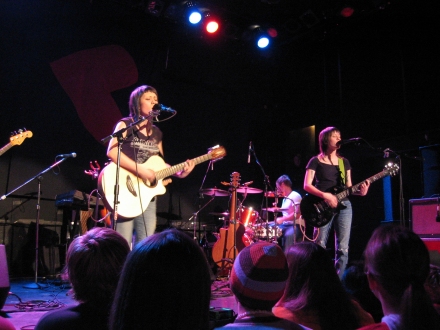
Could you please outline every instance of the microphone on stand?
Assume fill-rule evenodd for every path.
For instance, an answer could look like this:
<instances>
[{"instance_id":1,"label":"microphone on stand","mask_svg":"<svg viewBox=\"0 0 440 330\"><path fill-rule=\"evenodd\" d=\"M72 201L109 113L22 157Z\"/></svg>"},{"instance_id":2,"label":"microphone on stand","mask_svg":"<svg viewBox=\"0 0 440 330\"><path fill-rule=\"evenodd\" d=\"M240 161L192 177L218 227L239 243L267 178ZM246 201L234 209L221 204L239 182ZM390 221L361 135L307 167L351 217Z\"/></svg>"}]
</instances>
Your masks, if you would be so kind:
<instances>
[{"instance_id":1,"label":"microphone on stand","mask_svg":"<svg viewBox=\"0 0 440 330\"><path fill-rule=\"evenodd\" d=\"M247 162L249 165L250 161L252 146L252 141L250 141L248 151L248 155Z\"/></svg>"},{"instance_id":2,"label":"microphone on stand","mask_svg":"<svg viewBox=\"0 0 440 330\"><path fill-rule=\"evenodd\" d=\"M353 138L345 140L341 140L337 142L337 146L341 146L346 144L358 142L359 140L363 140L362 139L361 137L356 137L358 138Z\"/></svg>"},{"instance_id":3,"label":"microphone on stand","mask_svg":"<svg viewBox=\"0 0 440 330\"><path fill-rule=\"evenodd\" d=\"M389 158L390 149L389 148L385 148L387 149L383 150L384 156L384 158Z\"/></svg>"},{"instance_id":4,"label":"microphone on stand","mask_svg":"<svg viewBox=\"0 0 440 330\"><path fill-rule=\"evenodd\" d=\"M155 104L153 107L152 111L149 113L149 117L153 117L153 121L160 122L170 119L176 115L177 113L178 112L170 107L167 107L161 104ZM165 114L164 119L159 120L159 118L158 118L161 114Z\"/></svg>"},{"instance_id":5,"label":"microphone on stand","mask_svg":"<svg viewBox=\"0 0 440 330\"><path fill-rule=\"evenodd\" d=\"M59 157L66 158L70 158L70 157L74 158L78 155L74 152L73 152L69 154L61 154L56 156L57 158Z\"/></svg>"},{"instance_id":6,"label":"microphone on stand","mask_svg":"<svg viewBox=\"0 0 440 330\"><path fill-rule=\"evenodd\" d=\"M178 113L177 112L177 111L171 108L161 104L156 104L153 106L153 110L158 110L164 112Z\"/></svg>"}]
</instances>

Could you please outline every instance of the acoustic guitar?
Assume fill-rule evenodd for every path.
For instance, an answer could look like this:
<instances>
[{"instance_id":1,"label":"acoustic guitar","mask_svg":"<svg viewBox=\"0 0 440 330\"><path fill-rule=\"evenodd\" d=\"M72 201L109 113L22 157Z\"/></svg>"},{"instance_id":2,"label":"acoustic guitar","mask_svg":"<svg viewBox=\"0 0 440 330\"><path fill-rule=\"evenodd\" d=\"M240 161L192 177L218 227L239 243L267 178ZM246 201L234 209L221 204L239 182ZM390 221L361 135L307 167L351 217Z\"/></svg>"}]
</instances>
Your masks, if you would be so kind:
<instances>
[{"instance_id":1,"label":"acoustic guitar","mask_svg":"<svg viewBox=\"0 0 440 330\"><path fill-rule=\"evenodd\" d=\"M133 218L143 213L148 206L152 198L158 195L163 195L166 191L164 183L164 179L184 169L185 162L169 167L160 156L152 156L144 163L137 165L140 173L144 169L149 169L155 171L156 181L153 185L125 169L120 166L119 173L119 193L118 197L119 203L117 207L118 215L124 218ZM117 166L113 161L103 168L99 175L98 182L98 189L104 198L103 200L106 207L113 211L113 206L115 194L115 187ZM206 154L193 159L196 165L209 160L215 160L226 156L226 150L220 146L213 149Z\"/></svg>"},{"instance_id":2,"label":"acoustic guitar","mask_svg":"<svg viewBox=\"0 0 440 330\"><path fill-rule=\"evenodd\" d=\"M399 168L397 164L390 164L386 165L384 170L361 182L355 185L345 189L341 189L337 187L333 187L326 191L332 193L337 197L338 205L336 208L331 208L325 201L325 200L314 195L306 194L301 201L300 206L302 217L306 222L306 223L315 227L321 227L327 225L338 212L346 207L340 201L352 194L359 191L360 185L366 181L372 183L388 175L393 176L398 173Z\"/></svg>"},{"instance_id":3,"label":"acoustic guitar","mask_svg":"<svg viewBox=\"0 0 440 330\"><path fill-rule=\"evenodd\" d=\"M27 138L31 138L34 134L30 131L25 130L27 129L19 129L18 132L10 137L10 142L4 146L0 149L0 156L4 154L7 151L13 146L17 145L21 145L23 141Z\"/></svg>"}]
</instances>

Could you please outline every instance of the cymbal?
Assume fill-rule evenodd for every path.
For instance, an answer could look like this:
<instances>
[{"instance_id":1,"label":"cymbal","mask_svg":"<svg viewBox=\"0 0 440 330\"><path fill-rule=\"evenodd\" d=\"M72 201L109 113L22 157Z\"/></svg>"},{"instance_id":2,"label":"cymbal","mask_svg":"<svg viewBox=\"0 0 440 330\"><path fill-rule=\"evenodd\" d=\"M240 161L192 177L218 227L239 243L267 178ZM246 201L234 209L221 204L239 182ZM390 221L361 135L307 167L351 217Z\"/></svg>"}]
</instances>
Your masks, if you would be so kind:
<instances>
[{"instance_id":1,"label":"cymbal","mask_svg":"<svg viewBox=\"0 0 440 330\"><path fill-rule=\"evenodd\" d=\"M244 193L254 194L263 192L263 190L255 188L244 186L246 187L240 187L235 190L239 193Z\"/></svg>"},{"instance_id":2,"label":"cymbal","mask_svg":"<svg viewBox=\"0 0 440 330\"><path fill-rule=\"evenodd\" d=\"M278 192L269 191L265 193L264 196L267 197L283 197L283 194L280 192L276 193Z\"/></svg>"},{"instance_id":3,"label":"cymbal","mask_svg":"<svg viewBox=\"0 0 440 330\"><path fill-rule=\"evenodd\" d=\"M288 209L287 208L283 208L273 207L271 208L262 208L262 210L275 213L276 212L288 211Z\"/></svg>"},{"instance_id":4,"label":"cymbal","mask_svg":"<svg viewBox=\"0 0 440 330\"><path fill-rule=\"evenodd\" d=\"M208 214L212 215L219 216L229 217L229 212L219 212L221 213L216 212L212 212Z\"/></svg>"},{"instance_id":5,"label":"cymbal","mask_svg":"<svg viewBox=\"0 0 440 330\"><path fill-rule=\"evenodd\" d=\"M207 188L209 189L205 189L201 190L202 194L212 196L218 196L220 197L225 196L229 196L229 192L227 191L216 188Z\"/></svg>"},{"instance_id":6,"label":"cymbal","mask_svg":"<svg viewBox=\"0 0 440 330\"><path fill-rule=\"evenodd\" d=\"M158 212L155 214L159 217L169 220L182 220L182 217L178 215L172 213L164 212Z\"/></svg>"}]
</instances>

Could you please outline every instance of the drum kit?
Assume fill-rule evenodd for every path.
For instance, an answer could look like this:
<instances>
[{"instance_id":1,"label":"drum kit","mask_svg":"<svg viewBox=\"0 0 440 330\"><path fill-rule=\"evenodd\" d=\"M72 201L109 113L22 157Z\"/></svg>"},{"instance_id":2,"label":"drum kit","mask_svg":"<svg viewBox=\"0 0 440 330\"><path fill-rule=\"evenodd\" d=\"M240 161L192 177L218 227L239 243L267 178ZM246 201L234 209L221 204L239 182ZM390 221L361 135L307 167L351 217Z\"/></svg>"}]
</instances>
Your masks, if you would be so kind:
<instances>
[{"instance_id":1,"label":"drum kit","mask_svg":"<svg viewBox=\"0 0 440 330\"><path fill-rule=\"evenodd\" d=\"M273 243L277 243L278 239L282 234L282 228L275 226L274 221L267 221L261 218L259 212L251 207L240 205L237 209L235 217L241 225L245 226L245 232L243 236L243 241L246 246L259 241L268 241ZM202 189L201 193L208 196L222 197L231 196L228 191L216 188ZM258 194L263 192L263 190L245 185L237 188L237 193L245 194ZM208 214L218 217L223 222L223 227L227 227L230 219L230 214L227 210L226 212L212 212ZM262 211L273 213L275 216L278 212L287 211L287 209L276 207L270 207L268 208L262 208ZM264 196L269 198L274 197L284 197L278 192L269 191L264 194ZM212 234L218 238L218 234L214 233Z\"/></svg>"}]
</instances>

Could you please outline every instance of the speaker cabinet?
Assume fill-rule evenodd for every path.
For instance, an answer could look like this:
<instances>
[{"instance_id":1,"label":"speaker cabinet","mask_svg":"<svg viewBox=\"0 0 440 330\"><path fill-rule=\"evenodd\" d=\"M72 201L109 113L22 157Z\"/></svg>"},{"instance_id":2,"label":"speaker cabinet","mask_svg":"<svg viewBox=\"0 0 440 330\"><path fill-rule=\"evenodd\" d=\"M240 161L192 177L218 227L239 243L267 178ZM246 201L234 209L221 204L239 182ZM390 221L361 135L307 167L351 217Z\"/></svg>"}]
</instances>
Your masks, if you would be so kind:
<instances>
[{"instance_id":1,"label":"speaker cabinet","mask_svg":"<svg viewBox=\"0 0 440 330\"><path fill-rule=\"evenodd\" d=\"M410 210L410 218L412 225L412 230L421 237L440 237L440 222L437 222L438 218L438 214L437 212L440 202L439 198L428 198L424 199L415 199L409 200Z\"/></svg>"},{"instance_id":2,"label":"speaker cabinet","mask_svg":"<svg viewBox=\"0 0 440 330\"><path fill-rule=\"evenodd\" d=\"M8 264L7 263L5 246L4 245L0 245L0 309L2 309L9 293L10 287L8 268Z\"/></svg>"}]
</instances>

